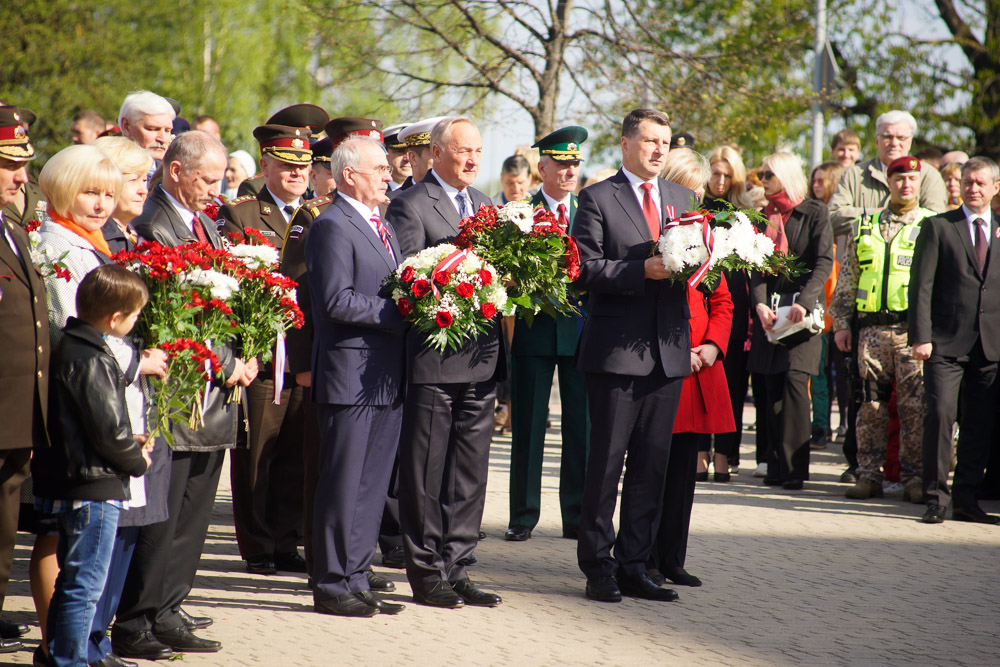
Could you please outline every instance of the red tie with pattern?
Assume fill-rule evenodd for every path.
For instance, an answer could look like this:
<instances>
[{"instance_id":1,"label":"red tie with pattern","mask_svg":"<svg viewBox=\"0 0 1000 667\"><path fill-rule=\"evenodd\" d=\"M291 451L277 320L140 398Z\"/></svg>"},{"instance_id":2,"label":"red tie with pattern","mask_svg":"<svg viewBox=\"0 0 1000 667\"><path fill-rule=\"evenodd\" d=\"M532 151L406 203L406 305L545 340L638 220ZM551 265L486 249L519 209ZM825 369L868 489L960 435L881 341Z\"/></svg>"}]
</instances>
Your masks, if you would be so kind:
<instances>
[{"instance_id":1,"label":"red tie with pattern","mask_svg":"<svg viewBox=\"0 0 1000 667\"><path fill-rule=\"evenodd\" d=\"M654 242L658 240L660 233L661 226L659 213L657 211L656 206L651 195L652 184L648 183L641 183L640 188L644 191L642 208L653 240Z\"/></svg>"},{"instance_id":2,"label":"red tie with pattern","mask_svg":"<svg viewBox=\"0 0 1000 667\"><path fill-rule=\"evenodd\" d=\"M391 246L388 233L380 218L377 210L372 213L371 221L376 227L378 233L390 257L395 259Z\"/></svg>"},{"instance_id":3,"label":"red tie with pattern","mask_svg":"<svg viewBox=\"0 0 1000 667\"><path fill-rule=\"evenodd\" d=\"M199 242L204 243L208 243L208 239L202 224L198 216L194 215L192 223L192 228Z\"/></svg>"},{"instance_id":4,"label":"red tie with pattern","mask_svg":"<svg viewBox=\"0 0 1000 667\"><path fill-rule=\"evenodd\" d=\"M557 208L557 213L558 219L561 225L568 228L569 224L567 214L567 210L565 204L560 203Z\"/></svg>"}]
</instances>

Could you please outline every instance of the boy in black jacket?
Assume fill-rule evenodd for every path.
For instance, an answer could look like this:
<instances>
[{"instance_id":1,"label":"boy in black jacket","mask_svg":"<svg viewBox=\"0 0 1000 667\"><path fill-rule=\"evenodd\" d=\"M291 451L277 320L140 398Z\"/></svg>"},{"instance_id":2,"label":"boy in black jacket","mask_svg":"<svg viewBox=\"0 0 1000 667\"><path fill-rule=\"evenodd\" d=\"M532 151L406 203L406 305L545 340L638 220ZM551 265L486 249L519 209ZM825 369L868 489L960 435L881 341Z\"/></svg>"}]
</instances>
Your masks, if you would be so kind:
<instances>
[{"instance_id":1,"label":"boy in black jacket","mask_svg":"<svg viewBox=\"0 0 1000 667\"><path fill-rule=\"evenodd\" d=\"M70 317L51 369L49 422L52 448L35 452L32 465L37 503L41 510L57 514L59 521L59 541L57 555L60 569L48 616L48 647L52 665L86 665L88 638L97 604L106 581L118 520L118 513L129 498L128 477L142 475L149 464L152 443L133 435L125 402L125 377L104 339L107 335L124 336L130 332L149 296L142 279L118 265L104 265L90 272L80 284L76 295L77 317Z\"/></svg>"}]
</instances>

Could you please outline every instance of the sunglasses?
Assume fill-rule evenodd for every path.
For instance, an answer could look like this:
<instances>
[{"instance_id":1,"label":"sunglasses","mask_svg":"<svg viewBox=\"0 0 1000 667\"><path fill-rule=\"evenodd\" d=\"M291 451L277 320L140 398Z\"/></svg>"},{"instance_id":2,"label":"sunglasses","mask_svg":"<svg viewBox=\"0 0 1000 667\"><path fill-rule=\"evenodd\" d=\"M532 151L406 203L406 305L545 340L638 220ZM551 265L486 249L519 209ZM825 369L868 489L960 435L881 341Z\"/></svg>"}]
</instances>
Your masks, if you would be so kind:
<instances>
[{"instance_id":1,"label":"sunglasses","mask_svg":"<svg viewBox=\"0 0 1000 667\"><path fill-rule=\"evenodd\" d=\"M758 177L761 181L768 180L774 177L776 175L770 171L758 171Z\"/></svg>"}]
</instances>

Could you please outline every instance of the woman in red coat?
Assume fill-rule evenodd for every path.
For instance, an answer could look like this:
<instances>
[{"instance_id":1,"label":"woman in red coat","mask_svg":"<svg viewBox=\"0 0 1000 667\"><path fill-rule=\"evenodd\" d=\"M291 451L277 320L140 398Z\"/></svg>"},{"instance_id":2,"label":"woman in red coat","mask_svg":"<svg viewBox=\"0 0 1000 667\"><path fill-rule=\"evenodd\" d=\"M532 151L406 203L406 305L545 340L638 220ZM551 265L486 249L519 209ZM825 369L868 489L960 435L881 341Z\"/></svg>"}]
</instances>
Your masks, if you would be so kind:
<instances>
[{"instance_id":1,"label":"woman in red coat","mask_svg":"<svg viewBox=\"0 0 1000 667\"><path fill-rule=\"evenodd\" d=\"M736 431L724 368L721 360L726 351L732 323L733 305L725 278L720 276L718 284L707 298L702 289L688 288L687 296L690 313L690 329L692 368L700 369L684 379L671 443L660 523L655 547L650 559L650 576L658 583L663 583L662 577L678 585L701 586L701 580L686 572L684 566L695 485L697 460L699 445L710 434Z\"/></svg>"}]
</instances>

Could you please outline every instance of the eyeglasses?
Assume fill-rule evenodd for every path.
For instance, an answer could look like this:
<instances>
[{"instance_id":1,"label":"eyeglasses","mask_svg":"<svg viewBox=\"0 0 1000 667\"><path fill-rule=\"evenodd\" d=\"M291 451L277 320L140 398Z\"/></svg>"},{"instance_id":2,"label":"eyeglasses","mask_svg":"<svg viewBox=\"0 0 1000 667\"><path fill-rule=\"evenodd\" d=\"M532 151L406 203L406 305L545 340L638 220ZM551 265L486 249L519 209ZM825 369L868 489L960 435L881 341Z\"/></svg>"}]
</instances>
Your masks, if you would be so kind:
<instances>
[{"instance_id":1,"label":"eyeglasses","mask_svg":"<svg viewBox=\"0 0 1000 667\"><path fill-rule=\"evenodd\" d=\"M768 171L759 171L758 174L758 178L762 181L769 180L775 176L774 172Z\"/></svg>"},{"instance_id":2,"label":"eyeglasses","mask_svg":"<svg viewBox=\"0 0 1000 667\"><path fill-rule=\"evenodd\" d=\"M375 175L380 176L384 176L391 175L391 167L387 165L384 165L373 168L372 172L366 172L356 169L352 167L347 167L356 173L371 176Z\"/></svg>"},{"instance_id":3,"label":"eyeglasses","mask_svg":"<svg viewBox=\"0 0 1000 667\"><path fill-rule=\"evenodd\" d=\"M881 134L880 133L879 138L887 143L893 143L894 141L897 143L904 143L912 138L910 136Z\"/></svg>"}]
</instances>

